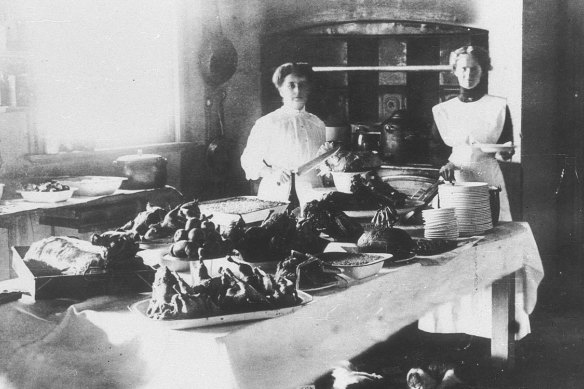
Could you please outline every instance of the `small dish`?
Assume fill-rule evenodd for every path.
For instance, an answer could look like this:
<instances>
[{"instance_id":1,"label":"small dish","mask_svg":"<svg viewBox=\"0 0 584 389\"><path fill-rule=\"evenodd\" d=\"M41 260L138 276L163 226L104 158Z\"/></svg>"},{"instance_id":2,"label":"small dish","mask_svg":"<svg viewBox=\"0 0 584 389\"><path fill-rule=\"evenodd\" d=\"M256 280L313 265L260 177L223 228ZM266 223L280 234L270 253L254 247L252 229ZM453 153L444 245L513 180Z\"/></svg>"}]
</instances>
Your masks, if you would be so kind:
<instances>
[{"instance_id":1,"label":"small dish","mask_svg":"<svg viewBox=\"0 0 584 389\"><path fill-rule=\"evenodd\" d=\"M54 203L66 201L72 197L77 188L70 187L69 190L50 192L32 191L16 191L22 196L24 200L29 202L46 203Z\"/></svg>"}]
</instances>

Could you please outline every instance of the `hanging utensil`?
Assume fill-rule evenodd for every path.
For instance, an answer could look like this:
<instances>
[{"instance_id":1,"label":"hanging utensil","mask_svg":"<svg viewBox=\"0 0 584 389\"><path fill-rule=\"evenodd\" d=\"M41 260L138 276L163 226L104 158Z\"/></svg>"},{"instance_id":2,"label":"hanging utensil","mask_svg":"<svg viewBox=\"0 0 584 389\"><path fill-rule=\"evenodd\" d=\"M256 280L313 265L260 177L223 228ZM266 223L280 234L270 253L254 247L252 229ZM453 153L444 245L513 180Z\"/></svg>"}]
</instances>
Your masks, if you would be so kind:
<instances>
[{"instance_id":1,"label":"hanging utensil","mask_svg":"<svg viewBox=\"0 0 584 389\"><path fill-rule=\"evenodd\" d=\"M213 1L213 13L207 17L203 27L203 42L200 49L198 58L201 74L204 80L208 85L216 87L224 83L232 77L236 70L238 62L238 56L234 46L230 40L224 36L221 24L217 2Z\"/></svg>"},{"instance_id":2,"label":"hanging utensil","mask_svg":"<svg viewBox=\"0 0 584 389\"><path fill-rule=\"evenodd\" d=\"M232 142L225 137L225 133L223 115L223 102L226 97L226 93L224 90L220 98L217 102L215 107L208 107L211 112L216 111L219 127L219 135L214 137L210 142L207 148L206 155L206 161L213 174L214 181L224 181L228 176L231 160Z\"/></svg>"}]
</instances>

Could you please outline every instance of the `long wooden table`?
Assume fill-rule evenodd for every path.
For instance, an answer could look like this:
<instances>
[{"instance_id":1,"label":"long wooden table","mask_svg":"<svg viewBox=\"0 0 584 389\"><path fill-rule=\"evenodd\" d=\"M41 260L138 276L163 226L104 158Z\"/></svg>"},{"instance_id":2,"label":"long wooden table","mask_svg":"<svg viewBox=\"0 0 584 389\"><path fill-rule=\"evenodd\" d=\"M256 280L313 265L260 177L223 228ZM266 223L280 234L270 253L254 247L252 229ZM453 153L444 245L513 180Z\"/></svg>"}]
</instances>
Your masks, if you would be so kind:
<instances>
[{"instance_id":1,"label":"long wooden table","mask_svg":"<svg viewBox=\"0 0 584 389\"><path fill-rule=\"evenodd\" d=\"M65 301L39 301L31 305L15 302L0 306L0 331L2 342L0 349L0 376L16 387L33 387L42 382L44 386L57 388L102 387L164 388L169 387L222 388L296 388L311 382L340 361L349 359L390 336L441 304L489 285L494 285L493 334L493 356L502 360L512 357L512 332L508 326L512 296L512 276L525 277L524 306L530 312L535 305L537 287L543 276L539 254L529 226L525 223L502 223L475 245L453 256L439 257L423 266L419 264L409 265L396 270L386 269L377 276L330 294L315 297L313 302L291 314L263 321L181 331L168 330L127 310L127 305L147 296L103 297L73 305Z\"/></svg>"}]
</instances>

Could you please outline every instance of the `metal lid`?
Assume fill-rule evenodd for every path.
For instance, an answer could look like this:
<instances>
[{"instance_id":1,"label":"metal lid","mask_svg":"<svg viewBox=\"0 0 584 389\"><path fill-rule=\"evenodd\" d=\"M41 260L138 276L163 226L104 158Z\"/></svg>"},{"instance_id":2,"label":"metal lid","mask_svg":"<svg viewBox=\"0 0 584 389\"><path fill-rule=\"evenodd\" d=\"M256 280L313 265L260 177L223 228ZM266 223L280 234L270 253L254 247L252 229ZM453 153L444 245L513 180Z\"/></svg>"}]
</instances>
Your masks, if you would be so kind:
<instances>
[{"instance_id":1,"label":"metal lid","mask_svg":"<svg viewBox=\"0 0 584 389\"><path fill-rule=\"evenodd\" d=\"M142 154L141 149L140 151L139 149L137 154L120 156L115 160L118 162L146 162L150 161L154 162L158 160L164 158L160 155L156 154Z\"/></svg>"}]
</instances>

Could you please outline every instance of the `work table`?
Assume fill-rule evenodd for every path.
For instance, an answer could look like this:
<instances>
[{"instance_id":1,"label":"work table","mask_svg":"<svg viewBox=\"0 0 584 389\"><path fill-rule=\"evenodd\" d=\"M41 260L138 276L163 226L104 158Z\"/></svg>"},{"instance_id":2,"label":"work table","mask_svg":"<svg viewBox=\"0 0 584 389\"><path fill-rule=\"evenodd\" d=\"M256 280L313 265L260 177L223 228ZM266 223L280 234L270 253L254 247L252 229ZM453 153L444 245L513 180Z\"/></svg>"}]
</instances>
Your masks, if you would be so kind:
<instances>
[{"instance_id":1,"label":"work table","mask_svg":"<svg viewBox=\"0 0 584 389\"><path fill-rule=\"evenodd\" d=\"M475 245L452 255L437 256L423 266L417 263L396 269L386 269L377 276L326 295L316 296L310 304L290 314L264 321L178 331L160 328L157 323L129 311L127 306L149 296L145 295L105 296L84 301L50 300L27 304L21 301L0 305L2 344L0 355L0 371L5 380L17 387L47 387L62 388L133 387L138 388L181 387L214 388L297 388L310 382L340 361L353 357L412 323L432 309L459 296L472 293L493 284L493 323L492 354L499 360L512 358L513 344L508 324L514 308L514 278L521 277L523 289L516 294L522 298L522 309L531 314L536 304L537 288L543 276L541 260L528 223L502 222Z\"/></svg>"}]
</instances>

